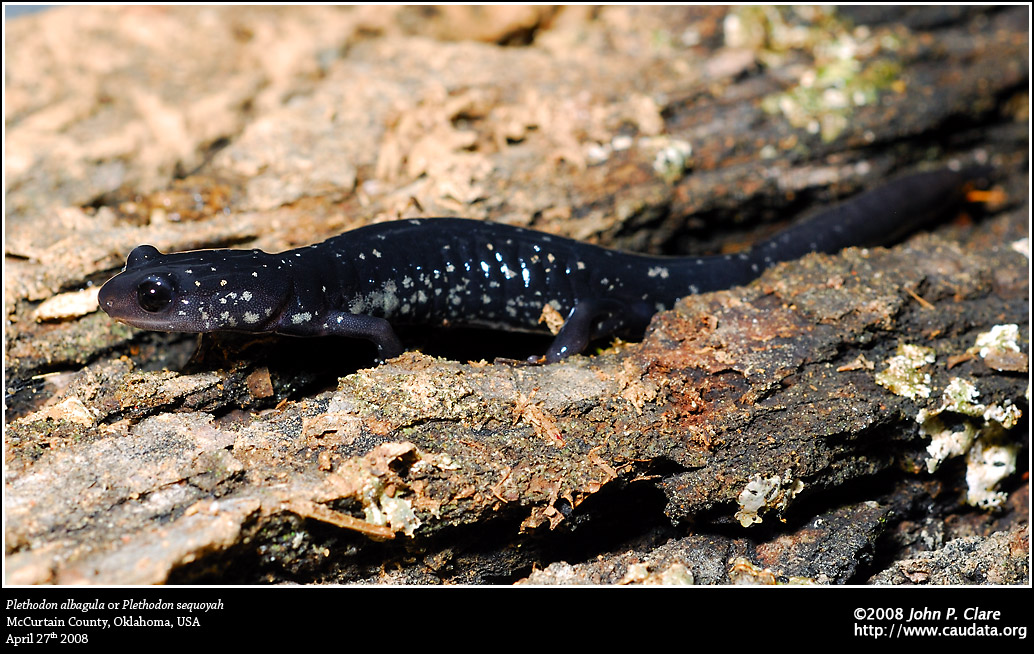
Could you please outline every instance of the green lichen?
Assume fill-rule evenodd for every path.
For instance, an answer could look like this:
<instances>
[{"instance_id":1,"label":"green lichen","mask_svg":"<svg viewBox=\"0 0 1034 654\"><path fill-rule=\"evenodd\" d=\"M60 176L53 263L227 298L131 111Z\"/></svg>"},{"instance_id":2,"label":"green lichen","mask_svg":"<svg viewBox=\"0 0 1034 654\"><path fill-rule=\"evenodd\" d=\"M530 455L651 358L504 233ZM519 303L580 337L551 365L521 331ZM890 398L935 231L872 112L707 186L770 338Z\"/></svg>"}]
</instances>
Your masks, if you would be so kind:
<instances>
[{"instance_id":1,"label":"green lichen","mask_svg":"<svg viewBox=\"0 0 1034 654\"><path fill-rule=\"evenodd\" d=\"M885 29L874 31L864 25L854 28L838 19L834 8L747 6L732 9L725 20L724 29L727 46L754 48L759 61L771 67L783 66L793 52L804 52L812 57L812 64L803 70L797 85L785 91L767 96L761 103L762 109L773 114L782 114L793 126L821 136L824 142L833 141L846 129L855 110L860 107L875 104L883 93L900 86L901 65L894 61L880 56L899 47L899 38Z\"/></svg>"},{"instance_id":2,"label":"green lichen","mask_svg":"<svg viewBox=\"0 0 1034 654\"><path fill-rule=\"evenodd\" d=\"M391 488L386 488L383 479L373 474L365 477L362 489L358 498L362 505L366 521L374 525L390 527L394 531L400 531L408 536L412 536L417 528L422 524L420 520L416 515L409 500L402 497L395 496Z\"/></svg>"},{"instance_id":3,"label":"green lichen","mask_svg":"<svg viewBox=\"0 0 1034 654\"><path fill-rule=\"evenodd\" d=\"M886 361L887 367L875 375L875 381L895 394L913 399L919 397L926 398L930 396L931 390L930 386L931 380L929 373L922 372L922 368L936 360L933 348L907 344L899 344L897 354Z\"/></svg>"},{"instance_id":4,"label":"green lichen","mask_svg":"<svg viewBox=\"0 0 1034 654\"><path fill-rule=\"evenodd\" d=\"M940 411L949 411L973 417L980 416L983 412L984 406L978 403L979 392L972 382L959 378L952 378L943 393L943 403Z\"/></svg>"}]
</instances>

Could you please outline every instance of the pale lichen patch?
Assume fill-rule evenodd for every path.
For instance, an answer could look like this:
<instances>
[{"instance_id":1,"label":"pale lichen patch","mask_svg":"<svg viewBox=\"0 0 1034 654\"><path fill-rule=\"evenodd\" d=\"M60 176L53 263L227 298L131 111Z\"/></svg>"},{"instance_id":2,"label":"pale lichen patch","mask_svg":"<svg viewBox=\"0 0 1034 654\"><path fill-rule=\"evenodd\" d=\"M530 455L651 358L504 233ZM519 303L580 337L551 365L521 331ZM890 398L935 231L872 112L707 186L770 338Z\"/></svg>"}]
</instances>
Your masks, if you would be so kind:
<instances>
[{"instance_id":1,"label":"pale lichen patch","mask_svg":"<svg viewBox=\"0 0 1034 654\"><path fill-rule=\"evenodd\" d=\"M792 474L788 470L783 476L777 475L766 478L756 475L746 486L737 499L740 508L734 516L744 528L762 522L761 513L774 509L781 511L786 508L791 500L803 490L804 486L803 482L794 479Z\"/></svg>"},{"instance_id":2,"label":"pale lichen patch","mask_svg":"<svg viewBox=\"0 0 1034 654\"><path fill-rule=\"evenodd\" d=\"M730 564L728 574L730 582L734 585L813 585L819 582L811 578L787 575L779 571L775 571L769 568L758 566L745 557L739 556L730 560Z\"/></svg>"},{"instance_id":3,"label":"pale lichen patch","mask_svg":"<svg viewBox=\"0 0 1034 654\"><path fill-rule=\"evenodd\" d=\"M984 332L978 335L974 346L967 351L978 354L983 358L987 358L993 351L1006 351L1019 352L1020 348L1018 344L1019 336L1019 327L1015 324L994 325L989 332Z\"/></svg>"},{"instance_id":4,"label":"pale lichen patch","mask_svg":"<svg viewBox=\"0 0 1034 654\"><path fill-rule=\"evenodd\" d=\"M1028 236L1015 241L1010 244L1011 249L1025 256L1030 260L1031 256L1030 241Z\"/></svg>"},{"instance_id":5,"label":"pale lichen patch","mask_svg":"<svg viewBox=\"0 0 1034 654\"><path fill-rule=\"evenodd\" d=\"M654 171L665 181L671 183L678 181L689 167L693 150L689 142L678 139L670 139L666 137L656 137L652 140L657 144L658 148L653 164Z\"/></svg>"},{"instance_id":6,"label":"pale lichen patch","mask_svg":"<svg viewBox=\"0 0 1034 654\"><path fill-rule=\"evenodd\" d=\"M993 370L1026 373L1029 368L1028 355L1022 351L1019 342L1021 337L1018 325L1014 324L995 325L990 331L979 334L976 339L974 346L968 349L967 353L971 355L979 355L987 366Z\"/></svg>"},{"instance_id":7,"label":"pale lichen patch","mask_svg":"<svg viewBox=\"0 0 1034 654\"><path fill-rule=\"evenodd\" d=\"M974 507L995 508L1002 505L1007 498L1007 493L994 490L999 482L1016 471L1016 460L1019 449L1019 443L1009 441L1005 430L991 422L988 428L984 431L967 454L966 461L967 503Z\"/></svg>"},{"instance_id":8,"label":"pale lichen patch","mask_svg":"<svg viewBox=\"0 0 1034 654\"><path fill-rule=\"evenodd\" d=\"M967 464L967 503L973 506L992 508L999 506L1006 498L1005 494L994 489L1000 481L1015 471L1015 462L1020 446L1008 440L1007 431L1016 425L1022 415L1021 411L1012 403L986 405L979 402L979 392L972 382L954 377L945 389L941 406L932 410L922 409L916 417L921 435L929 437L927 468L932 474L948 458L965 455ZM945 414L953 414L962 418L945 421Z\"/></svg>"}]
</instances>

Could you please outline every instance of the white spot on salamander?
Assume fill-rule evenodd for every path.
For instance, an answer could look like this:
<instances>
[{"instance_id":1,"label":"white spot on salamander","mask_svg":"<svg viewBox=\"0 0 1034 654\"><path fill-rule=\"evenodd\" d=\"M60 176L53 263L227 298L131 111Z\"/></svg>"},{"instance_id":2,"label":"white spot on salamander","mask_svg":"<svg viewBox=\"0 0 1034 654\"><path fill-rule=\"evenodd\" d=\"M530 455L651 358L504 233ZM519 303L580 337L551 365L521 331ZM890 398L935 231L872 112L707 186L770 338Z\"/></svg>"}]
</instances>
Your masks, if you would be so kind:
<instances>
[{"instance_id":1,"label":"white spot on salamander","mask_svg":"<svg viewBox=\"0 0 1034 654\"><path fill-rule=\"evenodd\" d=\"M668 268L663 266L658 266L648 269L648 276L652 278L655 277L660 277L664 279L668 278L669 274Z\"/></svg>"}]
</instances>

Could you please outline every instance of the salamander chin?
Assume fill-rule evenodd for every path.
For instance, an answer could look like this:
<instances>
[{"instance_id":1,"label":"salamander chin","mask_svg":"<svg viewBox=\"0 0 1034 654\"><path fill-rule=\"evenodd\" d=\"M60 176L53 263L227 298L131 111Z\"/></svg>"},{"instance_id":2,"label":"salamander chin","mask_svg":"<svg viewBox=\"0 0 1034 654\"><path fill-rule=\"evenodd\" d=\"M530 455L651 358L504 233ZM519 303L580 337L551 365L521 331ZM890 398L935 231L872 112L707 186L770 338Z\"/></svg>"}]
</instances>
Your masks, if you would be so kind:
<instances>
[{"instance_id":1,"label":"salamander chin","mask_svg":"<svg viewBox=\"0 0 1034 654\"><path fill-rule=\"evenodd\" d=\"M639 336L655 312L671 307L679 297L746 284L769 266L815 251L832 253L844 247L885 244L960 205L966 181L986 174L986 169L959 172L943 169L902 178L827 210L784 231L743 254L694 257L656 257L618 252L531 230L473 220L446 218L395 221L364 227L310 246L273 255L259 250L205 250L164 255L152 246L139 246L129 255L125 269L101 287L99 306L114 319L142 329L176 332L271 332L299 336L343 336L373 341L382 360L402 352L393 324L487 325L512 331L544 331L539 320L546 308L567 318L544 358L550 363L582 351L591 339L618 334Z\"/></svg>"}]
</instances>

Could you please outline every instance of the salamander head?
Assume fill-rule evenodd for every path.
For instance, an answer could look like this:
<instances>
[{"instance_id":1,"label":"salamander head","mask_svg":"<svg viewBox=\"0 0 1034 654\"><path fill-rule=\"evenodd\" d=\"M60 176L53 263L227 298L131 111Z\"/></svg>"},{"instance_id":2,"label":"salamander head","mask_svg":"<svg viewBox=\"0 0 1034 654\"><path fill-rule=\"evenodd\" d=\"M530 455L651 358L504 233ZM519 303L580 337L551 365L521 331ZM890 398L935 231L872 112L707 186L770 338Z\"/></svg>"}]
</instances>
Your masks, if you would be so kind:
<instances>
[{"instance_id":1,"label":"salamander head","mask_svg":"<svg viewBox=\"0 0 1034 654\"><path fill-rule=\"evenodd\" d=\"M275 324L291 292L290 276L282 269L280 260L258 250L207 250L165 255L149 244L133 249L123 271L104 284L99 293L99 306L112 318L138 328L171 332L206 332L228 330L255 332L267 331Z\"/></svg>"}]
</instances>

